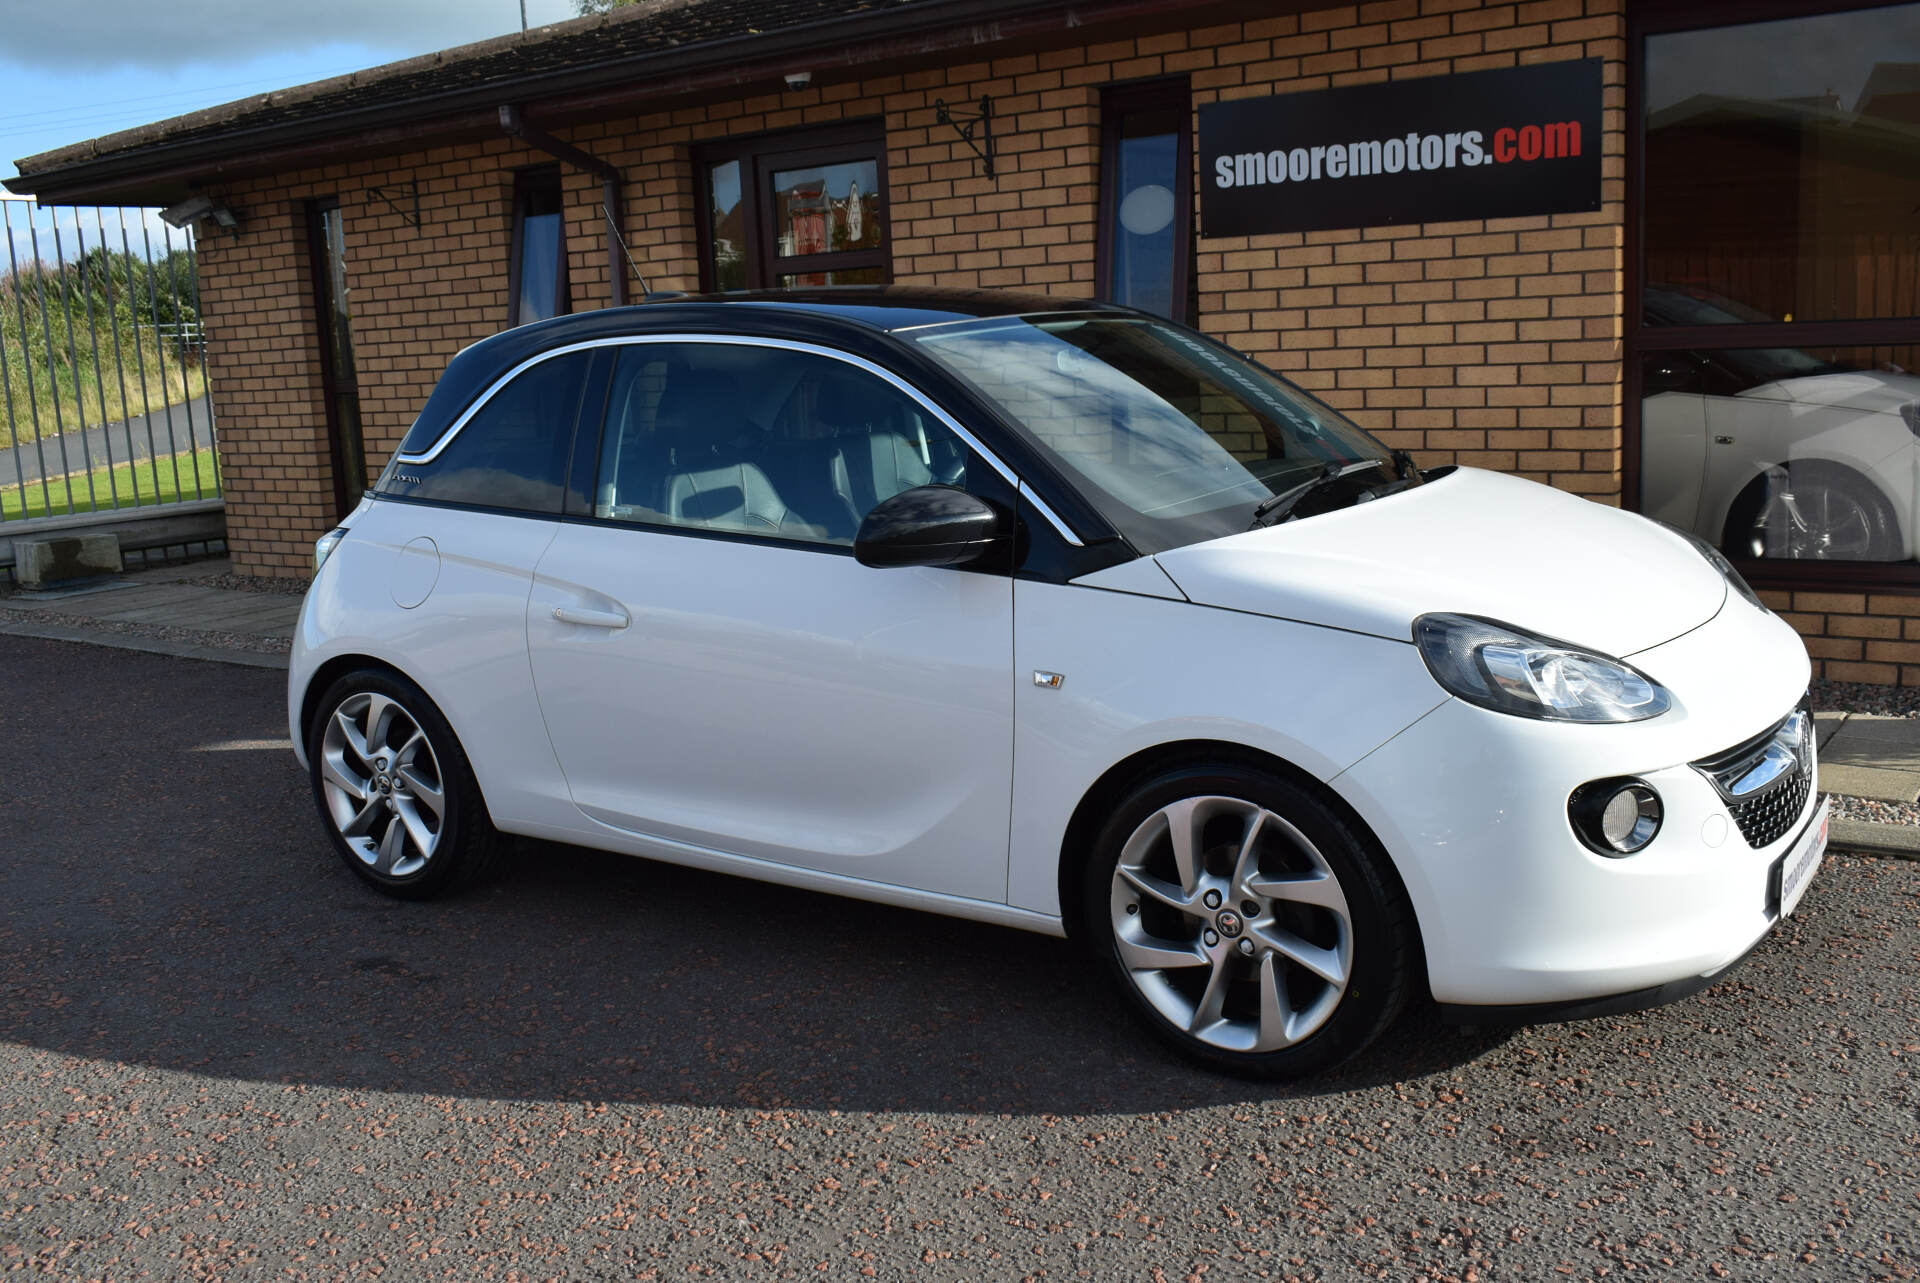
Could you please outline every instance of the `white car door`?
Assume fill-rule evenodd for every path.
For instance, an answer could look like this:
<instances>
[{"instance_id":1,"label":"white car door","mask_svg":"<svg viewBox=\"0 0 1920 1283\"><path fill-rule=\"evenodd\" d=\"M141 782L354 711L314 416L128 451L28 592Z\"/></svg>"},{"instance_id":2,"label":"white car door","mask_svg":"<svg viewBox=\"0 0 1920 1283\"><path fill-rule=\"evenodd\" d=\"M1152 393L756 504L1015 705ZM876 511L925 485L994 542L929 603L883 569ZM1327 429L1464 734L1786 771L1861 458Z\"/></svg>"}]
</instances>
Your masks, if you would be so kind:
<instances>
[{"instance_id":1,"label":"white car door","mask_svg":"<svg viewBox=\"0 0 1920 1283\"><path fill-rule=\"evenodd\" d=\"M878 500L931 481L965 486L986 470L921 404L869 367L796 345L715 340L631 342L622 347L609 396L592 517L566 521L538 565L528 610L528 640L540 708L576 805L591 821L651 840L663 856L688 847L979 900L1004 901L1012 753L1012 578L976 570L866 568L850 554L859 519Z\"/></svg>"}]
</instances>

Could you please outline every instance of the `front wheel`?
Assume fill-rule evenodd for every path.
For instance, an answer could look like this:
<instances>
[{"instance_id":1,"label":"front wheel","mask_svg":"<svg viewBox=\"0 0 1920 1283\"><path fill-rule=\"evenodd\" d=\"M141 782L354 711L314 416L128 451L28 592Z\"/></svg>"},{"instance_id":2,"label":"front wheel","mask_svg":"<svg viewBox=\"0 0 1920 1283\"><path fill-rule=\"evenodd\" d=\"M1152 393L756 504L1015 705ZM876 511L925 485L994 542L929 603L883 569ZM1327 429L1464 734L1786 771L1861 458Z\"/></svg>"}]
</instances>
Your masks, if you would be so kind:
<instances>
[{"instance_id":1,"label":"front wheel","mask_svg":"<svg viewBox=\"0 0 1920 1283\"><path fill-rule=\"evenodd\" d=\"M337 852L357 876L388 895L422 900L478 879L490 870L505 839L494 829L467 759L445 718L419 688L391 673L362 669L340 678L324 694L307 742L310 773L316 804Z\"/></svg>"},{"instance_id":2,"label":"front wheel","mask_svg":"<svg viewBox=\"0 0 1920 1283\"><path fill-rule=\"evenodd\" d=\"M1722 544L1730 554L1741 557L1879 562L1900 560L1905 556L1900 527L1893 506L1876 486L1849 469L1817 460L1801 460L1770 470L1746 487L1730 512Z\"/></svg>"},{"instance_id":3,"label":"front wheel","mask_svg":"<svg viewBox=\"0 0 1920 1283\"><path fill-rule=\"evenodd\" d=\"M1412 916L1404 891L1375 844L1320 798L1291 780L1246 766L1190 767L1144 782L1119 805L1094 845L1083 888L1084 932L1147 1025L1184 1055L1220 1070L1265 1078L1298 1077L1326 1070L1357 1053L1391 1023L1404 1005L1414 964Z\"/></svg>"}]
</instances>

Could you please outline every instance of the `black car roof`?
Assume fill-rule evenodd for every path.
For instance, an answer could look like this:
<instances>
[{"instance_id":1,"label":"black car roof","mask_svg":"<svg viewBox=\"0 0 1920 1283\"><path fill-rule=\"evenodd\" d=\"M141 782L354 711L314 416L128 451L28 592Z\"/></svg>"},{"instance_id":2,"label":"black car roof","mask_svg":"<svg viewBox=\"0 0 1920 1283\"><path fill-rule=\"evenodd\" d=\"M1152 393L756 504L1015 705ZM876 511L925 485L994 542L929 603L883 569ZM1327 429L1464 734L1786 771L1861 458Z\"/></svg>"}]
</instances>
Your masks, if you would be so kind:
<instances>
[{"instance_id":1,"label":"black car roof","mask_svg":"<svg viewBox=\"0 0 1920 1283\"><path fill-rule=\"evenodd\" d=\"M1129 310L1086 300L1029 293L891 285L833 287L706 294L655 294L639 304L556 317L506 330L471 345L453 358L410 431L405 449L417 450L440 438L475 399L516 366L546 350L625 335L664 331L754 333L814 341L883 340L891 333L968 320L1028 314L1099 311L1127 314Z\"/></svg>"}]
</instances>

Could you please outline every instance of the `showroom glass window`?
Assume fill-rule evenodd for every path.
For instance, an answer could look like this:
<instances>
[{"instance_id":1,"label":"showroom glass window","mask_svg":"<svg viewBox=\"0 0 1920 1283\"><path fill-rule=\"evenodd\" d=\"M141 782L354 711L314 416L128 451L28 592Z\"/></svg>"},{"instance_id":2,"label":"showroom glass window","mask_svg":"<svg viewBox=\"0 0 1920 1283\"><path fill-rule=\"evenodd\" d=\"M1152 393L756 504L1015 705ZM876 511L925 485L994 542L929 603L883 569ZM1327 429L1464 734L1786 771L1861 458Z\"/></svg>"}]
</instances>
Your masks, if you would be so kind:
<instances>
[{"instance_id":1,"label":"showroom glass window","mask_svg":"<svg viewBox=\"0 0 1920 1283\"><path fill-rule=\"evenodd\" d=\"M701 149L698 161L703 286L715 290L885 283L891 280L884 187L884 134L878 122L732 140Z\"/></svg>"},{"instance_id":2,"label":"showroom glass window","mask_svg":"<svg viewBox=\"0 0 1920 1283\"><path fill-rule=\"evenodd\" d=\"M1193 320L1191 115L1185 79L1110 87L1102 93L1102 158L1097 266L1101 297L1188 324Z\"/></svg>"},{"instance_id":3,"label":"showroom glass window","mask_svg":"<svg viewBox=\"0 0 1920 1283\"><path fill-rule=\"evenodd\" d=\"M1706 537L1754 569L1762 583L1913 582L1920 539L1920 67L1920 2L1708 26L1716 12L1737 19L1739 7L1687 1L1639 17L1639 273L1629 324L1629 381L1638 393L1637 497L1642 511Z\"/></svg>"}]
</instances>

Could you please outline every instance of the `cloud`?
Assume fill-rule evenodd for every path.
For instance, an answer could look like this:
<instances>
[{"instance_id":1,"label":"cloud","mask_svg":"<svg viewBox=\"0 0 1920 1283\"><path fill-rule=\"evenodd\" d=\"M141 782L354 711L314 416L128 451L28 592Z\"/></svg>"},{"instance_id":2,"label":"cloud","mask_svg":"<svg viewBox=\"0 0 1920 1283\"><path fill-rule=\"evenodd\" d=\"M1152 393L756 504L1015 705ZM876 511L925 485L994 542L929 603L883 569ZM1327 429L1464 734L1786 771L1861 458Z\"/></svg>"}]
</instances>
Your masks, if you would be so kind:
<instances>
[{"instance_id":1,"label":"cloud","mask_svg":"<svg viewBox=\"0 0 1920 1283\"><path fill-rule=\"evenodd\" d=\"M0 29L0 58L40 70L127 67L167 69L188 65L211 64L322 45L358 46L377 56L402 57L515 31L520 21L519 0L222 0L90 0L78 5L56 0L28 0L12 6ZM574 6L566 0L527 0L528 20L536 26L573 16Z\"/></svg>"}]
</instances>

